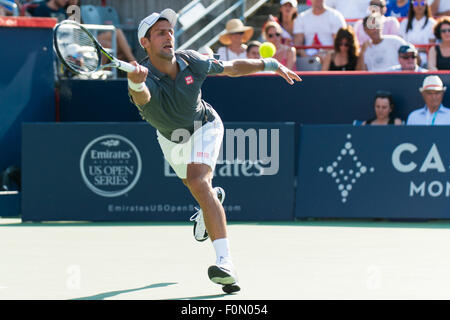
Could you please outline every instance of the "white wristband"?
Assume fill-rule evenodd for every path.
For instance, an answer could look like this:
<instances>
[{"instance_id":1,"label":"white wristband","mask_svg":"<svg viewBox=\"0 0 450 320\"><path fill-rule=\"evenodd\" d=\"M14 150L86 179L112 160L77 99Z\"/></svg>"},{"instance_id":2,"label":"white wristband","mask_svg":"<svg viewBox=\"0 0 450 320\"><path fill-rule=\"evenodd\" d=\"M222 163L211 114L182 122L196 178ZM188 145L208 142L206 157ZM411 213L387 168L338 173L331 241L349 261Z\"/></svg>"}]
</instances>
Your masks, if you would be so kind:
<instances>
[{"instance_id":1,"label":"white wristband","mask_svg":"<svg viewBox=\"0 0 450 320\"><path fill-rule=\"evenodd\" d=\"M132 90L137 92L141 92L145 90L146 86L145 82L137 83L135 83L129 79L128 80L128 87Z\"/></svg>"}]
</instances>

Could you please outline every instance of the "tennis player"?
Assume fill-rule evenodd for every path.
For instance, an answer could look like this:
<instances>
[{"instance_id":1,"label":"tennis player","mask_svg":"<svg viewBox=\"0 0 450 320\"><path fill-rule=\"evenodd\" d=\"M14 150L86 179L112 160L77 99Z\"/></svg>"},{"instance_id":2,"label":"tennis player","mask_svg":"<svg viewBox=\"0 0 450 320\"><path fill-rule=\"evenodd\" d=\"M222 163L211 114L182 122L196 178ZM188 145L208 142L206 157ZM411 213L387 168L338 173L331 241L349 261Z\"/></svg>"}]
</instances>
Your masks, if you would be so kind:
<instances>
[{"instance_id":1,"label":"tennis player","mask_svg":"<svg viewBox=\"0 0 450 320\"><path fill-rule=\"evenodd\" d=\"M278 63L274 58L222 61L211 58L192 50L174 50L174 29L177 19L176 13L170 9L166 9L159 13L153 13L141 21L138 30L138 39L148 56L140 63L130 62L137 67L136 71L128 73L128 84L130 97L144 119L157 129L157 138L165 158L202 208L195 214L194 233L196 240L203 241L210 237L216 253L216 264L208 268L208 276L212 282L223 285L223 290L228 293L240 291L235 270L232 262L227 235L226 217L222 203L225 195L223 189L212 187L213 174L223 138L224 130L223 124L218 114L208 103L201 99L201 87L208 75L219 74L236 77L262 71L274 71L291 84L301 80L297 74Z\"/></svg>"}]
</instances>

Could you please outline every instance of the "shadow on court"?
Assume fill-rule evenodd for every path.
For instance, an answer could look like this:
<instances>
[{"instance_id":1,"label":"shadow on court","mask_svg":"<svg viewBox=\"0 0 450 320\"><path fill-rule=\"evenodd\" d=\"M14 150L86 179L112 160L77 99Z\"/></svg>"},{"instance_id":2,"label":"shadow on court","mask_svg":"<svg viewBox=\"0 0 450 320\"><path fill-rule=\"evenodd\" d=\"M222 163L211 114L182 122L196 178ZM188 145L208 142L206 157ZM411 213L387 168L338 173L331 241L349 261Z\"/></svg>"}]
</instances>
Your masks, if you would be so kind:
<instances>
[{"instance_id":1,"label":"shadow on court","mask_svg":"<svg viewBox=\"0 0 450 320\"><path fill-rule=\"evenodd\" d=\"M91 296L72 299L70 300L101 300L122 294L127 293L139 291L149 289L164 287L177 284L178 283L156 283L158 284L154 284L139 288L123 290L114 291L102 293L95 295Z\"/></svg>"},{"instance_id":2,"label":"shadow on court","mask_svg":"<svg viewBox=\"0 0 450 320\"><path fill-rule=\"evenodd\" d=\"M214 295L196 296L190 297L176 298L168 299L171 300L199 300L210 299L221 298L229 295L227 294L216 294L218 295Z\"/></svg>"}]
</instances>

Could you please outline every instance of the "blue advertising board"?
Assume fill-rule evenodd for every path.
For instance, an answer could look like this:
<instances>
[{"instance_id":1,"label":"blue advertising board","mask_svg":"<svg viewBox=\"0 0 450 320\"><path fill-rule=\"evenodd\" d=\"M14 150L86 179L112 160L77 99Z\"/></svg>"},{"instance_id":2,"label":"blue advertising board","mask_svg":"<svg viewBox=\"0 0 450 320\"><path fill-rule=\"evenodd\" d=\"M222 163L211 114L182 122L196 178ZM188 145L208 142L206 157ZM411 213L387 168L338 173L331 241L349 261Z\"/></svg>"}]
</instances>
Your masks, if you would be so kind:
<instances>
[{"instance_id":1,"label":"blue advertising board","mask_svg":"<svg viewBox=\"0 0 450 320\"><path fill-rule=\"evenodd\" d=\"M450 134L450 126L365 126L361 127L345 126L314 126L306 125L300 127L300 152L298 165L298 183L295 213L295 218L375 218L418 219L450 219L450 151L448 138Z\"/></svg>"},{"instance_id":2,"label":"blue advertising board","mask_svg":"<svg viewBox=\"0 0 450 320\"><path fill-rule=\"evenodd\" d=\"M377 90L386 90L392 92L395 105L394 113L404 121L411 111L425 105L419 89L428 74L403 72L383 73L354 72L348 71L343 73L335 72L300 73L303 82L290 86L279 75L261 74L241 77L211 76L204 82L202 89L202 98L211 104L225 122L294 122L304 124L352 124L354 120L367 120L375 115L373 101ZM82 121L113 122L141 121L139 114L129 100L126 79L105 81L101 80L63 80L60 84L60 119L65 122ZM439 76L448 88L450 85L450 73L438 72ZM450 106L450 94L445 94L443 104Z\"/></svg>"},{"instance_id":3,"label":"blue advertising board","mask_svg":"<svg viewBox=\"0 0 450 320\"><path fill-rule=\"evenodd\" d=\"M153 128L144 122L136 123L29 123L23 124L22 159L22 221L30 221L187 221L194 212L195 200L164 159ZM226 192L224 207L229 221L293 220L294 192L294 147L295 129L292 123L226 123L221 155L215 171L214 186L222 186Z\"/></svg>"},{"instance_id":4,"label":"blue advertising board","mask_svg":"<svg viewBox=\"0 0 450 320\"><path fill-rule=\"evenodd\" d=\"M0 74L0 172L12 165L19 166L21 159L21 124L25 121L55 121L55 93L52 39L52 28L49 24L42 27L20 27L19 18L7 18L0 25L0 37L2 45L0 52L0 61L3 61ZM20 20L28 23L33 20L27 17ZM10 27L6 21L13 25L18 25L18 27Z\"/></svg>"}]
</instances>

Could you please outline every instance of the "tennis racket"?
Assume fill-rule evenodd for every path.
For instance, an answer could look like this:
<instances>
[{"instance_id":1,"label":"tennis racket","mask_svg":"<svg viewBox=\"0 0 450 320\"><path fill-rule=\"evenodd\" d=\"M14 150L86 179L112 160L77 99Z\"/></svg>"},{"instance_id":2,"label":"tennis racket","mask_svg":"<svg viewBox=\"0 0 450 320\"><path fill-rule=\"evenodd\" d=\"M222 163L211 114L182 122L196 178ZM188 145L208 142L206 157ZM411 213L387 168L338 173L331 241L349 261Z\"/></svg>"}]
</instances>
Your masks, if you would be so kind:
<instances>
[{"instance_id":1,"label":"tennis racket","mask_svg":"<svg viewBox=\"0 0 450 320\"><path fill-rule=\"evenodd\" d=\"M116 58L106 51L86 28L73 20L65 20L54 27L53 38L54 49L59 59L68 69L77 74L86 75L90 75L105 68L114 67L127 72L133 72L136 68L132 65ZM102 65L103 56L107 58L108 63Z\"/></svg>"}]
</instances>

